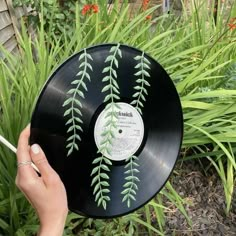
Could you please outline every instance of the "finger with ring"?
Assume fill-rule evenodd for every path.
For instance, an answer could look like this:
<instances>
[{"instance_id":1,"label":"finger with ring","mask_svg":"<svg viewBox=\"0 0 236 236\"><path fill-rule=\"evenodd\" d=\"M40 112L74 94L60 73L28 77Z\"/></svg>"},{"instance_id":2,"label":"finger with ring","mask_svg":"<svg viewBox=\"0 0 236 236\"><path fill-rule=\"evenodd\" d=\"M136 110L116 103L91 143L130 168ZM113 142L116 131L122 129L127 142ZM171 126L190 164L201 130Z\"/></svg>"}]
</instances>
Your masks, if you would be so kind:
<instances>
[{"instance_id":1,"label":"finger with ring","mask_svg":"<svg viewBox=\"0 0 236 236\"><path fill-rule=\"evenodd\" d=\"M30 161L21 161L23 162L18 162L17 164L18 168L21 166L27 165L31 165L33 163Z\"/></svg>"}]
</instances>

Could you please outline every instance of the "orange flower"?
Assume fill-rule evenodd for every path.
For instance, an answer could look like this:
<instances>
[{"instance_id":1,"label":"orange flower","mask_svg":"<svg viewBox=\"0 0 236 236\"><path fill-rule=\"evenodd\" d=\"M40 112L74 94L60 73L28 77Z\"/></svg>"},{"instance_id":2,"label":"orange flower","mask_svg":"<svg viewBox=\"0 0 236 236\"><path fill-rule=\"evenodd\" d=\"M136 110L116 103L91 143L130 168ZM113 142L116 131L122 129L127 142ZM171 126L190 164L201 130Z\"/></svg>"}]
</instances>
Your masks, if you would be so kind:
<instances>
[{"instance_id":1,"label":"orange flower","mask_svg":"<svg viewBox=\"0 0 236 236\"><path fill-rule=\"evenodd\" d=\"M82 15L84 15L94 13L98 13L99 12L99 8L97 4L88 4L84 5L84 6L82 10Z\"/></svg>"},{"instance_id":2,"label":"orange flower","mask_svg":"<svg viewBox=\"0 0 236 236\"><path fill-rule=\"evenodd\" d=\"M148 6L150 0L143 0L142 4L142 8L144 11L147 10Z\"/></svg>"},{"instance_id":3,"label":"orange flower","mask_svg":"<svg viewBox=\"0 0 236 236\"><path fill-rule=\"evenodd\" d=\"M98 13L99 12L99 8L97 4L94 4L92 5L93 13Z\"/></svg>"},{"instance_id":4,"label":"orange flower","mask_svg":"<svg viewBox=\"0 0 236 236\"><path fill-rule=\"evenodd\" d=\"M82 15L86 15L87 13L88 11L89 13L91 6L90 8L90 4L86 4L86 6L85 4L82 10Z\"/></svg>"},{"instance_id":5,"label":"orange flower","mask_svg":"<svg viewBox=\"0 0 236 236\"><path fill-rule=\"evenodd\" d=\"M229 21L228 25L230 29L231 30L232 30L236 29L236 17L232 18L231 17L230 23Z\"/></svg>"},{"instance_id":6,"label":"orange flower","mask_svg":"<svg viewBox=\"0 0 236 236\"><path fill-rule=\"evenodd\" d=\"M152 18L152 16L151 15L147 15L146 18L146 20L151 20Z\"/></svg>"}]
</instances>

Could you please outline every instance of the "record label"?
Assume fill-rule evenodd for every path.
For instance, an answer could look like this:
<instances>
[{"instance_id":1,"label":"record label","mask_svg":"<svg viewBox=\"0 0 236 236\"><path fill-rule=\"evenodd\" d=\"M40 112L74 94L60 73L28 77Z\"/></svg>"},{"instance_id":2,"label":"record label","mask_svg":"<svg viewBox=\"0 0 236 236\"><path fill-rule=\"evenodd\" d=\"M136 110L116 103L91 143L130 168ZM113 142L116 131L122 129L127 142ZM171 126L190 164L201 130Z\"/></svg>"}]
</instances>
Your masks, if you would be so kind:
<instances>
[{"instance_id":1,"label":"record label","mask_svg":"<svg viewBox=\"0 0 236 236\"><path fill-rule=\"evenodd\" d=\"M144 135L144 126L142 118L138 111L131 105L127 103L118 102L118 107L115 111L117 115L117 126L116 130L113 130L114 136L112 146L110 153L101 153L108 158L114 161L120 161L124 160L133 155L134 155L139 148L142 143ZM98 149L101 147L102 137L102 133L105 129L107 120L108 112L112 112L108 109L108 110L104 109L100 114L97 119L95 124L94 133L95 142Z\"/></svg>"}]
</instances>

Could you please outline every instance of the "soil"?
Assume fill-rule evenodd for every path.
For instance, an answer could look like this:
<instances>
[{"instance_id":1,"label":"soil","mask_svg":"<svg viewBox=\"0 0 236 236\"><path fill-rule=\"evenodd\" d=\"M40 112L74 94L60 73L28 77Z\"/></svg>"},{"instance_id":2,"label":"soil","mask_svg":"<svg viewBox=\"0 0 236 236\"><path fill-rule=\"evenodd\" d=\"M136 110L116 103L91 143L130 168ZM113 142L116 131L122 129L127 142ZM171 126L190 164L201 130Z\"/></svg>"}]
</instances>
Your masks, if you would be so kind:
<instances>
[{"instance_id":1,"label":"soil","mask_svg":"<svg viewBox=\"0 0 236 236\"><path fill-rule=\"evenodd\" d=\"M185 236L183 235L204 236L227 236L236 235L236 186L234 189L234 194L232 202L232 207L230 212L227 216L225 213L225 208L226 208L224 191L222 183L214 168L210 169L206 174L201 165L205 164L195 161L188 161L177 164L176 170L172 175L170 181L175 189L182 198L184 198L187 203L185 208L192 222L192 226L190 226L183 215L173 204L166 200L165 205L171 208L171 212L167 212L166 225L166 231L165 235L178 235Z\"/></svg>"}]
</instances>

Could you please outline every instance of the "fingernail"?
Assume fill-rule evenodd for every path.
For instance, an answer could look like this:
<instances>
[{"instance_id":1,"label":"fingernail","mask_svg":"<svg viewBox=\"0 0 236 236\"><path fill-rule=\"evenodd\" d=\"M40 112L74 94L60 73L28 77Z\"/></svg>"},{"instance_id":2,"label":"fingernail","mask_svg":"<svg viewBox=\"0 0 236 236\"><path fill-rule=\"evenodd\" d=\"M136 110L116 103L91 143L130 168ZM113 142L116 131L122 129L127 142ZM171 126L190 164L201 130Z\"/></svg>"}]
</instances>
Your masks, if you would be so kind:
<instances>
[{"instance_id":1,"label":"fingernail","mask_svg":"<svg viewBox=\"0 0 236 236\"><path fill-rule=\"evenodd\" d=\"M35 144L34 143L31 147L32 152L35 154L39 154L40 150L40 149L39 145Z\"/></svg>"}]
</instances>

